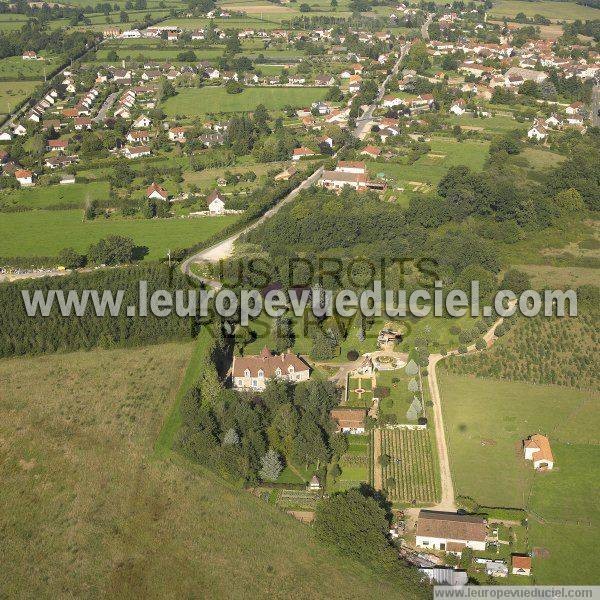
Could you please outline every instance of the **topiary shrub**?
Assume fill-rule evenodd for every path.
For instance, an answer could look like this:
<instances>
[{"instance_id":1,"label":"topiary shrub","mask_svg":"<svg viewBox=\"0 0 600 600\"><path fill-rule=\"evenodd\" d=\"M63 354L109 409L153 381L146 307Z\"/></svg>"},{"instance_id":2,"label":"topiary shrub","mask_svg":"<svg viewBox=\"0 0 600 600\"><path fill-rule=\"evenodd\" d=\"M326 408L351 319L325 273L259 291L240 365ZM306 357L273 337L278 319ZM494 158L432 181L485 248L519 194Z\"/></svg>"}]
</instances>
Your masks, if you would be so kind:
<instances>
[{"instance_id":1,"label":"topiary shrub","mask_svg":"<svg viewBox=\"0 0 600 600\"><path fill-rule=\"evenodd\" d=\"M356 361L359 357L360 356L358 351L353 349L347 352L347 359L350 361Z\"/></svg>"},{"instance_id":2,"label":"topiary shrub","mask_svg":"<svg viewBox=\"0 0 600 600\"><path fill-rule=\"evenodd\" d=\"M427 425L428 420L427 419L426 417L419 417L418 422L419 425Z\"/></svg>"}]
</instances>

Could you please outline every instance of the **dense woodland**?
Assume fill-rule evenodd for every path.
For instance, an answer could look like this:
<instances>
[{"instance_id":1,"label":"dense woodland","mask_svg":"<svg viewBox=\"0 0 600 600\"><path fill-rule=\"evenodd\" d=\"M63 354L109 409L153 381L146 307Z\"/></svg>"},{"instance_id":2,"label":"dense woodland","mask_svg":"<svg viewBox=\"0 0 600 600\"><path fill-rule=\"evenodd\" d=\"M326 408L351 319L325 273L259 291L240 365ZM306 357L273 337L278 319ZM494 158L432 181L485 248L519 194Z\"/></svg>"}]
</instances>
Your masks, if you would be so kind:
<instances>
[{"instance_id":1,"label":"dense woodland","mask_svg":"<svg viewBox=\"0 0 600 600\"><path fill-rule=\"evenodd\" d=\"M174 314L167 317L158 317L150 314L146 317L127 317L123 309L118 317L95 317L90 301L83 317L72 316L64 317L60 314L56 301L49 316L27 316L20 290L40 290L45 293L50 289L74 290L80 293L84 290L110 290L114 293L118 290L124 290L123 306L137 305L140 279L147 281L149 296L156 290L188 289L187 279L177 270L166 265L152 264L140 266L101 270L90 273L79 273L60 278L54 277L0 285L0 311L3 316L0 334L0 357L16 355L85 349L101 346L107 348L123 346L132 346L176 340L190 339L197 331L197 325L193 319L183 319Z\"/></svg>"},{"instance_id":2,"label":"dense woodland","mask_svg":"<svg viewBox=\"0 0 600 600\"><path fill-rule=\"evenodd\" d=\"M204 355L200 379L182 400L180 408L182 424L177 445L182 453L231 480L252 484L262 481L275 481L286 464L293 461L296 465L315 468L324 480L326 466L333 455L340 456L347 448L344 437L333 433L334 427L328 412L339 403L339 393L332 382L316 379L294 386L283 380L269 382L264 393L247 393L225 388L221 383L223 372L227 369L228 344L221 335L214 335L208 342Z\"/></svg>"},{"instance_id":3,"label":"dense woodland","mask_svg":"<svg viewBox=\"0 0 600 600\"><path fill-rule=\"evenodd\" d=\"M498 137L492 142L485 172L475 172L464 166L453 167L441 180L434 194L420 196L406 209L393 204L383 203L371 194L345 190L339 195L317 188L303 192L297 201L279 211L277 215L246 236L246 240L267 252L273 265L281 263L282 259L299 256L312 260L318 255L366 257L371 259L409 257L433 260L437 263L437 272L446 282L457 282L466 271L478 267L495 280L503 265L499 257L499 248L563 222L582 219L590 211L598 211L600 195L600 135L596 129L572 142L568 159L537 181L532 180L513 160L521 151L521 143L511 134Z\"/></svg>"}]
</instances>

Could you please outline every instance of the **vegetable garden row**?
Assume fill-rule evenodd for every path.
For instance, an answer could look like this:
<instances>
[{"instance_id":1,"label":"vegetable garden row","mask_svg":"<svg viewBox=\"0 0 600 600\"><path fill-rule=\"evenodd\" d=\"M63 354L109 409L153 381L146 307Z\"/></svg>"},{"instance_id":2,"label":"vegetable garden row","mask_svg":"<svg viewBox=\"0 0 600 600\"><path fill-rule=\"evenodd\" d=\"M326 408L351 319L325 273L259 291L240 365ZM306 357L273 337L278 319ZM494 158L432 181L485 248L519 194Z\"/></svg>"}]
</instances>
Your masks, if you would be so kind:
<instances>
[{"instance_id":1,"label":"vegetable garden row","mask_svg":"<svg viewBox=\"0 0 600 600\"><path fill-rule=\"evenodd\" d=\"M387 454L390 458L389 464L383 468L382 478L384 486L391 500L395 501L425 503L432 503L436 501L435 479L429 430L425 429L420 430L398 429L382 429L382 454Z\"/></svg>"}]
</instances>

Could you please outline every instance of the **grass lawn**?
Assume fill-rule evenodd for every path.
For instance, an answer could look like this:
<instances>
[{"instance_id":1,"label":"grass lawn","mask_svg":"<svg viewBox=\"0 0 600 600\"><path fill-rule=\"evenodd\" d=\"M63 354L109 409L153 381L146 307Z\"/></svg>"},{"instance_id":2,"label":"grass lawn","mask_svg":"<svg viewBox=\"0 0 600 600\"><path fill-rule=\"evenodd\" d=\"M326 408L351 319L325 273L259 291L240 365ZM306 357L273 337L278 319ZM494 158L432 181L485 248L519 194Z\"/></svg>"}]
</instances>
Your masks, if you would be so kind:
<instances>
[{"instance_id":1,"label":"grass lawn","mask_svg":"<svg viewBox=\"0 0 600 600\"><path fill-rule=\"evenodd\" d=\"M210 472L174 456L162 461L152 457L154 442L164 416L169 409L191 355L193 343L160 345L133 349L104 350L0 361L0 376L3 392L0 398L0 439L11 441L3 445L3 459L0 464L0 524L3 540L3 567L0 574L0 587L8 597L149 597L273 598L273 588L283 597L372 598L406 598L406 593L357 564L317 545L311 530L268 503L225 483Z\"/></svg>"},{"instance_id":2,"label":"grass lawn","mask_svg":"<svg viewBox=\"0 0 600 600\"><path fill-rule=\"evenodd\" d=\"M21 56L12 56L6 58L0 59L0 78L9 78L17 80L24 78L32 78L43 79L45 71L48 75L54 68L58 66L58 59L47 58L46 60L23 60Z\"/></svg>"},{"instance_id":3,"label":"grass lawn","mask_svg":"<svg viewBox=\"0 0 600 600\"><path fill-rule=\"evenodd\" d=\"M57 185L46 187L23 188L12 191L7 191L0 193L0 204L30 207L38 209L61 205L67 205L75 207L84 207L86 200L105 200L109 193L109 186L107 182L98 182L91 184L78 183L66 185ZM0 225L4 217L0 216Z\"/></svg>"},{"instance_id":4,"label":"grass lawn","mask_svg":"<svg viewBox=\"0 0 600 600\"><path fill-rule=\"evenodd\" d=\"M268 110L277 110L289 105L296 107L310 106L313 101L323 99L328 91L324 88L247 88L240 94L227 94L224 87L184 88L174 97L168 99L164 105L164 111L169 116L179 115L196 116L208 113L225 113L251 111L259 104L263 103Z\"/></svg>"},{"instance_id":5,"label":"grass lawn","mask_svg":"<svg viewBox=\"0 0 600 600\"><path fill-rule=\"evenodd\" d=\"M585 6L579 5L574 2L563 2L547 0L523 2L519 0L498 0L489 11L490 16L494 17L499 16L514 18L520 11L529 17L539 14L554 21L559 20L571 21L577 19L596 19L600 18L600 10Z\"/></svg>"},{"instance_id":6,"label":"grass lawn","mask_svg":"<svg viewBox=\"0 0 600 600\"><path fill-rule=\"evenodd\" d=\"M380 412L380 416L387 415L394 415L397 423L405 423L409 422L406 415L407 411L411 404L414 394L408 390L408 383L413 378L406 374L405 368L389 371L379 371L377 374L377 387L384 387L389 388L390 392L389 397L381 398L379 408Z\"/></svg>"},{"instance_id":7,"label":"grass lawn","mask_svg":"<svg viewBox=\"0 0 600 600\"><path fill-rule=\"evenodd\" d=\"M360 483L369 481L369 467L370 439L370 435L348 435L347 438L349 446L347 451L341 458L339 464L342 473L333 484L331 476L328 479L330 491L335 491L348 489L352 487L358 487Z\"/></svg>"},{"instance_id":8,"label":"grass lawn","mask_svg":"<svg viewBox=\"0 0 600 600\"><path fill-rule=\"evenodd\" d=\"M489 142L484 142L472 140L468 140L461 142L448 138L432 138L430 144L432 152L421 157L414 163L410 165L406 165L395 163L380 163L372 161L368 163L369 172L376 173L383 173L394 180L396 184L406 188L413 189L411 182L415 182L435 186L442 178L451 166L466 165L476 171L482 170L488 152Z\"/></svg>"},{"instance_id":9,"label":"grass lawn","mask_svg":"<svg viewBox=\"0 0 600 600\"><path fill-rule=\"evenodd\" d=\"M83 253L91 244L109 235L119 235L131 237L138 246L145 246L150 250L145 258L154 259L166 256L166 250L185 247L205 240L236 220L238 216L227 216L186 219L116 220L99 218L91 222L82 222L82 210L43 211L39 210L17 213L0 213L0 256L55 256L67 245Z\"/></svg>"},{"instance_id":10,"label":"grass lawn","mask_svg":"<svg viewBox=\"0 0 600 600\"><path fill-rule=\"evenodd\" d=\"M9 82L0 82L0 114L8 114L22 101L31 95L36 87L40 85L41 81L11 81Z\"/></svg>"},{"instance_id":11,"label":"grass lawn","mask_svg":"<svg viewBox=\"0 0 600 600\"><path fill-rule=\"evenodd\" d=\"M448 122L452 125L459 125L465 129L472 128L480 129L486 132L495 133L503 133L517 129L523 130L527 128L527 124L519 123L510 116L502 115L497 115L487 118L475 118L470 114L465 114L460 116L455 115L451 115Z\"/></svg>"},{"instance_id":12,"label":"grass lawn","mask_svg":"<svg viewBox=\"0 0 600 600\"><path fill-rule=\"evenodd\" d=\"M482 505L527 508L530 512L530 547L547 550L545 558L536 556L533 567L536 583L593 584L600 558L594 541L600 531L600 511L596 502L598 486L595 475L600 467L598 448L598 395L563 387L481 379L451 375L440 370L439 380L452 470L456 494L472 497ZM546 433L549 437L555 459L555 469L547 473L535 473L530 463L523 461L520 440L535 432Z\"/></svg>"}]
</instances>

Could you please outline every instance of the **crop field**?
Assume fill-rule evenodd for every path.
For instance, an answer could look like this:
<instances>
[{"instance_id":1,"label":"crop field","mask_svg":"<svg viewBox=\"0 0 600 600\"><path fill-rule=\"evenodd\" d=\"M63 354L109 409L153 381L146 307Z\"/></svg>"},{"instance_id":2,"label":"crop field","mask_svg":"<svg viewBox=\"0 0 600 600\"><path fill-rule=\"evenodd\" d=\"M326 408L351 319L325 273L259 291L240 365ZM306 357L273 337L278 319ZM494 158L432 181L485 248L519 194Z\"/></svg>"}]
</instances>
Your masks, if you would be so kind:
<instances>
[{"instance_id":1,"label":"crop field","mask_svg":"<svg viewBox=\"0 0 600 600\"><path fill-rule=\"evenodd\" d=\"M0 17L0 31L4 32L18 30L25 24L27 20L27 16L22 14L2 14Z\"/></svg>"},{"instance_id":2,"label":"crop field","mask_svg":"<svg viewBox=\"0 0 600 600\"><path fill-rule=\"evenodd\" d=\"M327 92L327 88L246 88L241 94L227 94L224 87L206 87L201 89L195 88L183 89L174 97L169 98L164 104L164 111L169 116L179 115L190 116L197 116L209 113L226 113L252 111L257 105L262 103L268 110L277 110L289 105L295 107L309 106L312 102L323 99Z\"/></svg>"},{"instance_id":3,"label":"crop field","mask_svg":"<svg viewBox=\"0 0 600 600\"><path fill-rule=\"evenodd\" d=\"M382 429L382 454L387 454L390 458L389 466L382 467L382 479L384 488L391 500L396 502L425 503L433 503L436 499L436 489L431 442L428 430L388 429Z\"/></svg>"},{"instance_id":4,"label":"crop field","mask_svg":"<svg viewBox=\"0 0 600 600\"><path fill-rule=\"evenodd\" d=\"M157 259L166 256L167 251L192 245L207 239L228 225L236 221L237 216L228 216L197 218L130 220L113 220L100 218L90 222L82 222L82 210L71 210L51 211L37 210L17 213L0 213L0 256L56 256L64 247L69 246L80 252L86 251L91 244L109 235L119 235L131 237L138 246L148 248L147 259Z\"/></svg>"},{"instance_id":5,"label":"crop field","mask_svg":"<svg viewBox=\"0 0 600 600\"><path fill-rule=\"evenodd\" d=\"M500 0L495 3L488 13L493 17L503 17L514 18L517 14L522 12L529 17L539 14L553 21L572 21L576 19L596 19L600 18L600 10L585 6L579 5L574 2L560 2L548 0L538 1Z\"/></svg>"},{"instance_id":6,"label":"crop field","mask_svg":"<svg viewBox=\"0 0 600 600\"><path fill-rule=\"evenodd\" d=\"M153 445L191 355L193 343L75 353L0 361L0 439L2 443L0 516L3 544L3 566L0 572L0 588L7 597L162 597L195 597L202 589L210 589L213 598L271 597L274 588L287 596L341 598L406 598L405 594L367 570L362 564L341 557L317 544L312 531L265 501L224 482L208 470L186 463L175 455L168 460L153 457ZM268 573L268 577L257 577L257 573Z\"/></svg>"},{"instance_id":7,"label":"crop field","mask_svg":"<svg viewBox=\"0 0 600 600\"><path fill-rule=\"evenodd\" d=\"M20 103L31 95L40 82L36 81L4 81L0 83L0 114L8 114Z\"/></svg>"}]
</instances>

